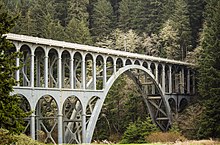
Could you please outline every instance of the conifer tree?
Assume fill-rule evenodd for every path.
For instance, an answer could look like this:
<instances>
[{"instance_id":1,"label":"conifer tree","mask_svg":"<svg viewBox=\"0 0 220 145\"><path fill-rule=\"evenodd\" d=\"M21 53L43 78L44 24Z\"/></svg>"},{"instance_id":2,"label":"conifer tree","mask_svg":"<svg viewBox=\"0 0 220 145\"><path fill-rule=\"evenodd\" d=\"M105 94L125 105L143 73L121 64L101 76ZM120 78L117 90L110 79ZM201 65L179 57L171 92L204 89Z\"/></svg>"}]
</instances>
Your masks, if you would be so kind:
<instances>
[{"instance_id":1,"label":"conifer tree","mask_svg":"<svg viewBox=\"0 0 220 145\"><path fill-rule=\"evenodd\" d=\"M96 40L99 40L104 37L110 34L113 29L113 9L110 2L107 0L98 0L94 5L93 13L92 18L92 23L91 28L92 34Z\"/></svg>"},{"instance_id":2,"label":"conifer tree","mask_svg":"<svg viewBox=\"0 0 220 145\"><path fill-rule=\"evenodd\" d=\"M220 46L220 38L219 40L220 32L220 12L219 14L220 6L220 0L207 0L205 15L205 24L201 40L202 51L200 60L199 61L199 74L198 81L199 79L198 87L200 96L201 94L202 103L205 109L203 113L198 132L199 138L219 138L220 136L220 84Z\"/></svg>"},{"instance_id":3,"label":"conifer tree","mask_svg":"<svg viewBox=\"0 0 220 145\"><path fill-rule=\"evenodd\" d=\"M17 85L16 84L16 81L13 76L14 72L19 69L19 68L15 66L15 63L16 57L19 57L19 53L13 52L13 46L11 42L9 42L3 34L7 34L14 25L15 21L15 19L8 15L6 12L2 11L1 5L0 8L0 73L0 105L0 128L4 128L8 130L9 130L10 133L19 133L24 129L23 124L24 123L23 118L28 116L27 115L27 114L23 112L24 111L20 108L19 99L18 97L14 95L10 95L10 94L13 90L13 86Z\"/></svg>"},{"instance_id":4,"label":"conifer tree","mask_svg":"<svg viewBox=\"0 0 220 145\"><path fill-rule=\"evenodd\" d=\"M71 42L85 44L92 44L92 41L88 26L87 27L87 23L85 21L76 19L77 18L72 18L68 24L68 26L67 26L65 31L66 35L66 36L65 40Z\"/></svg>"}]
</instances>

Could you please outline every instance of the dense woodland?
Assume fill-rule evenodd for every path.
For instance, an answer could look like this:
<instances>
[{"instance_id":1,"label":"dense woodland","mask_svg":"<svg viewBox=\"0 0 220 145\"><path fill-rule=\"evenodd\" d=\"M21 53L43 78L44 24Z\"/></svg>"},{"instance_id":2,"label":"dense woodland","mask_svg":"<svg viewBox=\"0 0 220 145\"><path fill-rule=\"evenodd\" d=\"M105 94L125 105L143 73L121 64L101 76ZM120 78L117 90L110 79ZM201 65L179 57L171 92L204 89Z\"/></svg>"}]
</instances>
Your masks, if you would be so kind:
<instances>
[{"instance_id":1,"label":"dense woodland","mask_svg":"<svg viewBox=\"0 0 220 145\"><path fill-rule=\"evenodd\" d=\"M190 139L207 138L220 138L220 53L220 0L1 0L4 9L12 16L18 16L15 26L10 32L71 42L98 46L106 48L114 49L173 59L194 63L198 65L198 95L193 104L183 113L179 112L176 116L176 123L181 133ZM143 131L139 125L149 126L149 121L146 108L139 93L135 88L134 84L126 76L122 76L115 83L108 95L99 118L94 135L94 139L99 140L106 139L116 141L126 138L123 134L136 133ZM142 142L134 139L130 142Z\"/></svg>"}]
</instances>

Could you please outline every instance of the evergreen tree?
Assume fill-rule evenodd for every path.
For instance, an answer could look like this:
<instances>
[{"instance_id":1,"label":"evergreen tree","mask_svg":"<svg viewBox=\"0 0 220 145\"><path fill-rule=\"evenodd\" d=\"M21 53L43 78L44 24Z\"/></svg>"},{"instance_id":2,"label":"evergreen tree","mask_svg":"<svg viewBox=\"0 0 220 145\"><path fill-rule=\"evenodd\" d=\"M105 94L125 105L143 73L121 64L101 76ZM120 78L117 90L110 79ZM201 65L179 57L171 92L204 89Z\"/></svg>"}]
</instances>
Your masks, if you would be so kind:
<instances>
[{"instance_id":1,"label":"evergreen tree","mask_svg":"<svg viewBox=\"0 0 220 145\"><path fill-rule=\"evenodd\" d=\"M219 40L220 32L220 12L219 14L220 6L220 0L207 0L206 10L205 15L205 25L202 36L201 41L202 50L201 57L199 63L199 75L198 79L199 81L198 87L200 96L201 94L202 103L205 108L200 124L199 131L198 130L199 137L204 138L219 138L220 136L220 84L220 46L220 38Z\"/></svg>"},{"instance_id":2,"label":"evergreen tree","mask_svg":"<svg viewBox=\"0 0 220 145\"><path fill-rule=\"evenodd\" d=\"M29 16L31 20L30 23L31 21L32 30L30 35L35 36L46 38L47 34L47 28L50 23L55 21L54 16L55 18L55 13L54 0L36 0L38 1L34 1L32 7L31 5Z\"/></svg>"},{"instance_id":3,"label":"evergreen tree","mask_svg":"<svg viewBox=\"0 0 220 145\"><path fill-rule=\"evenodd\" d=\"M75 18L80 21L88 22L89 14L87 10L89 4L89 0L67 0L67 4L68 16L67 20L68 20L67 22L71 20L73 18Z\"/></svg>"},{"instance_id":4,"label":"evergreen tree","mask_svg":"<svg viewBox=\"0 0 220 145\"><path fill-rule=\"evenodd\" d=\"M92 34L96 40L99 40L104 37L110 34L113 29L113 9L110 2L107 0L98 0L95 4L94 6L92 18L92 23L91 28Z\"/></svg>"},{"instance_id":5,"label":"evergreen tree","mask_svg":"<svg viewBox=\"0 0 220 145\"><path fill-rule=\"evenodd\" d=\"M54 5L56 13L55 11L55 19L58 19L60 23L63 27L66 27L68 22L67 23L68 12L67 8L68 6L67 1L69 0L55 0L55 5Z\"/></svg>"},{"instance_id":6,"label":"evergreen tree","mask_svg":"<svg viewBox=\"0 0 220 145\"><path fill-rule=\"evenodd\" d=\"M171 19L174 23L172 24L174 29L175 31L176 29L179 38L178 42L181 53L180 57L179 55L179 60L184 60L186 56L188 50L191 50L192 46L191 39L192 41L191 37L192 35L190 26L189 13L187 3L183 0L176 0L175 9L174 13L171 17Z\"/></svg>"},{"instance_id":7,"label":"evergreen tree","mask_svg":"<svg viewBox=\"0 0 220 145\"><path fill-rule=\"evenodd\" d=\"M92 41L91 36L89 30L87 26L87 23L85 21L76 19L77 18L72 18L68 24L68 26L67 26L65 31L66 35L66 39L64 40L71 42L85 44L92 44Z\"/></svg>"},{"instance_id":8,"label":"evergreen tree","mask_svg":"<svg viewBox=\"0 0 220 145\"><path fill-rule=\"evenodd\" d=\"M2 7L0 5L0 73L0 80L1 78L0 85L0 128L4 128L8 130L12 133L19 133L24 129L23 125L24 121L23 120L25 116L26 118L28 114L24 113L22 109L20 108L19 99L17 96L13 96L9 94L13 91L13 86L15 86L17 82L16 81L13 76L14 72L19 69L19 68L15 66L15 63L16 57L19 57L19 53L13 52L13 47L12 43L5 39L7 37L2 35L8 33L13 26L14 26L15 20L15 19L8 15L6 12L2 11Z\"/></svg>"},{"instance_id":9,"label":"evergreen tree","mask_svg":"<svg viewBox=\"0 0 220 145\"><path fill-rule=\"evenodd\" d=\"M192 38L191 36L192 40L191 39L192 43L192 48L196 48L198 44L199 34L201 31L204 17L203 19L203 17L205 2L205 0L187 0L187 2L189 14L190 25L192 33Z\"/></svg>"},{"instance_id":10,"label":"evergreen tree","mask_svg":"<svg viewBox=\"0 0 220 145\"><path fill-rule=\"evenodd\" d=\"M192 35L189 20L189 14L188 12L187 5L184 0L176 0L174 13L173 13L163 26L163 27L160 32L160 35L162 39L162 45L163 45L168 58L173 59L181 60L185 60L188 50L191 50L192 46L191 45L191 37Z\"/></svg>"},{"instance_id":11,"label":"evergreen tree","mask_svg":"<svg viewBox=\"0 0 220 145\"><path fill-rule=\"evenodd\" d=\"M140 34L144 32L148 34L155 33L157 33L159 30L164 20L163 11L164 10L163 6L165 2L163 0L161 1L156 1L136 0L123 0L120 2L119 11L119 18L118 27L124 31L129 31L127 30L131 29L135 30L138 34Z\"/></svg>"}]
</instances>

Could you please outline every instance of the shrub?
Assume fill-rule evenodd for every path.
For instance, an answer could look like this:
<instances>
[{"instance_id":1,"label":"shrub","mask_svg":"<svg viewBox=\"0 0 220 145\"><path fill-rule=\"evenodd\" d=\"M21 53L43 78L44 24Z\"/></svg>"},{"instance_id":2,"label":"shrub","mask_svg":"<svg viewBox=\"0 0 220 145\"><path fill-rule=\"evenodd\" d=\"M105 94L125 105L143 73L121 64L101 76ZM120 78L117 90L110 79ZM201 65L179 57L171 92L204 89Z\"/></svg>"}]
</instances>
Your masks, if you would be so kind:
<instances>
[{"instance_id":1,"label":"shrub","mask_svg":"<svg viewBox=\"0 0 220 145\"><path fill-rule=\"evenodd\" d=\"M9 132L9 131L4 129L0 129L0 145L15 145L13 144L20 145L45 145L43 144L38 142L23 134L18 135L14 135L10 133Z\"/></svg>"},{"instance_id":2,"label":"shrub","mask_svg":"<svg viewBox=\"0 0 220 145\"><path fill-rule=\"evenodd\" d=\"M177 132L155 132L153 133L152 133L149 135L145 137L146 142L163 142L161 143L168 142L173 142L180 141L184 141L187 139L179 133Z\"/></svg>"},{"instance_id":3,"label":"shrub","mask_svg":"<svg viewBox=\"0 0 220 145\"><path fill-rule=\"evenodd\" d=\"M158 129L155 124L153 124L149 116L146 120L147 121L141 121L139 118L136 122L129 124L129 125L127 129L124 134L120 143L125 143L123 144L130 143L145 143L145 136L147 136L152 132L154 132L158 130Z\"/></svg>"}]
</instances>

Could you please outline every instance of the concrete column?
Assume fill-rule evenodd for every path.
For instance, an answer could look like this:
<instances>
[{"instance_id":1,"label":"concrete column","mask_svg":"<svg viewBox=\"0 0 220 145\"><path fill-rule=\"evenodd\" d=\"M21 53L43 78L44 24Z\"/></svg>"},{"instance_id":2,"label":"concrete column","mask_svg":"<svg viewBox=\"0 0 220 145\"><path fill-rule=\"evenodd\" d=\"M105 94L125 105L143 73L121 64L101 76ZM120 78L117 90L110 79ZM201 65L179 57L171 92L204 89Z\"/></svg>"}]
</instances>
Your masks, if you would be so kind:
<instances>
[{"instance_id":1,"label":"concrete column","mask_svg":"<svg viewBox=\"0 0 220 145\"><path fill-rule=\"evenodd\" d=\"M96 60L97 59L93 58L93 67L92 65L93 73L93 89L96 90Z\"/></svg>"},{"instance_id":2,"label":"concrete column","mask_svg":"<svg viewBox=\"0 0 220 145\"><path fill-rule=\"evenodd\" d=\"M81 85L82 89L85 89L86 87L86 83L85 85L86 81L85 79L86 77L86 72L85 61L85 57L83 54L82 59L82 61L81 64L82 62L81 67L81 80L82 78Z\"/></svg>"},{"instance_id":3,"label":"concrete column","mask_svg":"<svg viewBox=\"0 0 220 145\"><path fill-rule=\"evenodd\" d=\"M172 67L173 66L169 65L169 93L172 93Z\"/></svg>"},{"instance_id":4,"label":"concrete column","mask_svg":"<svg viewBox=\"0 0 220 145\"><path fill-rule=\"evenodd\" d=\"M123 67L126 65L126 60L122 59Z\"/></svg>"},{"instance_id":5,"label":"concrete column","mask_svg":"<svg viewBox=\"0 0 220 145\"><path fill-rule=\"evenodd\" d=\"M65 86L65 80L64 82L65 76L65 58L64 58L62 59L61 60L61 64L62 68L61 77L62 75L61 80L62 80L61 87L64 88ZM61 58L62 58L62 57L61 56Z\"/></svg>"},{"instance_id":6,"label":"concrete column","mask_svg":"<svg viewBox=\"0 0 220 145\"><path fill-rule=\"evenodd\" d=\"M61 89L62 87L62 62L61 53L62 52L58 51L58 88Z\"/></svg>"},{"instance_id":7,"label":"concrete column","mask_svg":"<svg viewBox=\"0 0 220 145\"><path fill-rule=\"evenodd\" d=\"M73 89L74 87L74 83L73 85L74 80L73 79L74 75L73 70L73 63L74 59L73 61L73 55L70 54L70 88Z\"/></svg>"},{"instance_id":8,"label":"concrete column","mask_svg":"<svg viewBox=\"0 0 220 145\"><path fill-rule=\"evenodd\" d=\"M166 65L162 64L162 89L165 94L165 66Z\"/></svg>"},{"instance_id":9,"label":"concrete column","mask_svg":"<svg viewBox=\"0 0 220 145\"><path fill-rule=\"evenodd\" d=\"M30 117L30 134L32 139L35 140L35 115L33 112Z\"/></svg>"},{"instance_id":10,"label":"concrete column","mask_svg":"<svg viewBox=\"0 0 220 145\"><path fill-rule=\"evenodd\" d=\"M159 64L155 63L155 79L158 83L159 82L158 77L158 65Z\"/></svg>"},{"instance_id":11,"label":"concrete column","mask_svg":"<svg viewBox=\"0 0 220 145\"><path fill-rule=\"evenodd\" d=\"M82 144L85 143L86 143L86 112L84 108L82 110Z\"/></svg>"},{"instance_id":12,"label":"concrete column","mask_svg":"<svg viewBox=\"0 0 220 145\"><path fill-rule=\"evenodd\" d=\"M62 127L63 123L62 118L63 115L62 114L58 114L58 143L59 145L63 143L63 131Z\"/></svg>"},{"instance_id":13,"label":"concrete column","mask_svg":"<svg viewBox=\"0 0 220 145\"><path fill-rule=\"evenodd\" d=\"M106 58L103 58L103 89L104 89L106 85L107 75L106 77L107 72L106 67Z\"/></svg>"},{"instance_id":14,"label":"concrete column","mask_svg":"<svg viewBox=\"0 0 220 145\"><path fill-rule=\"evenodd\" d=\"M20 86L20 81L19 83L20 79L20 70L18 70L20 69L16 70L15 74L15 78L17 82L17 86ZM19 67L20 63L19 64L20 58L18 56L16 59L16 67Z\"/></svg>"},{"instance_id":15,"label":"concrete column","mask_svg":"<svg viewBox=\"0 0 220 145\"><path fill-rule=\"evenodd\" d=\"M31 87L34 88L34 52L32 52L31 55L31 68L30 72L31 76L30 75L31 81L30 79L31 83L30 81L31 84Z\"/></svg>"},{"instance_id":16,"label":"concrete column","mask_svg":"<svg viewBox=\"0 0 220 145\"><path fill-rule=\"evenodd\" d=\"M150 65L151 67L151 62L147 62L148 66L148 68L150 71L151 72L152 72L151 68Z\"/></svg>"},{"instance_id":17,"label":"concrete column","mask_svg":"<svg viewBox=\"0 0 220 145\"><path fill-rule=\"evenodd\" d=\"M116 71L116 60L118 59L115 59L117 58L113 59L113 72L115 75Z\"/></svg>"},{"instance_id":18,"label":"concrete column","mask_svg":"<svg viewBox=\"0 0 220 145\"><path fill-rule=\"evenodd\" d=\"M44 62L44 79L45 83L44 81L45 85L45 88L48 88L48 70L49 72L48 67L48 55L46 52Z\"/></svg>"},{"instance_id":19,"label":"concrete column","mask_svg":"<svg viewBox=\"0 0 220 145\"><path fill-rule=\"evenodd\" d=\"M181 85L182 83L181 88L181 93L184 94L185 92L185 82L184 75L185 77L184 68L183 66L181 71L182 71L181 75L182 73L181 78Z\"/></svg>"},{"instance_id":20,"label":"concrete column","mask_svg":"<svg viewBox=\"0 0 220 145\"><path fill-rule=\"evenodd\" d=\"M194 95L196 91L195 88L195 72L193 72L192 77L192 81L193 89L193 93L192 91L193 95Z\"/></svg>"},{"instance_id":21,"label":"concrete column","mask_svg":"<svg viewBox=\"0 0 220 145\"><path fill-rule=\"evenodd\" d=\"M187 94L190 94L190 69L188 67L187 74Z\"/></svg>"}]
</instances>

